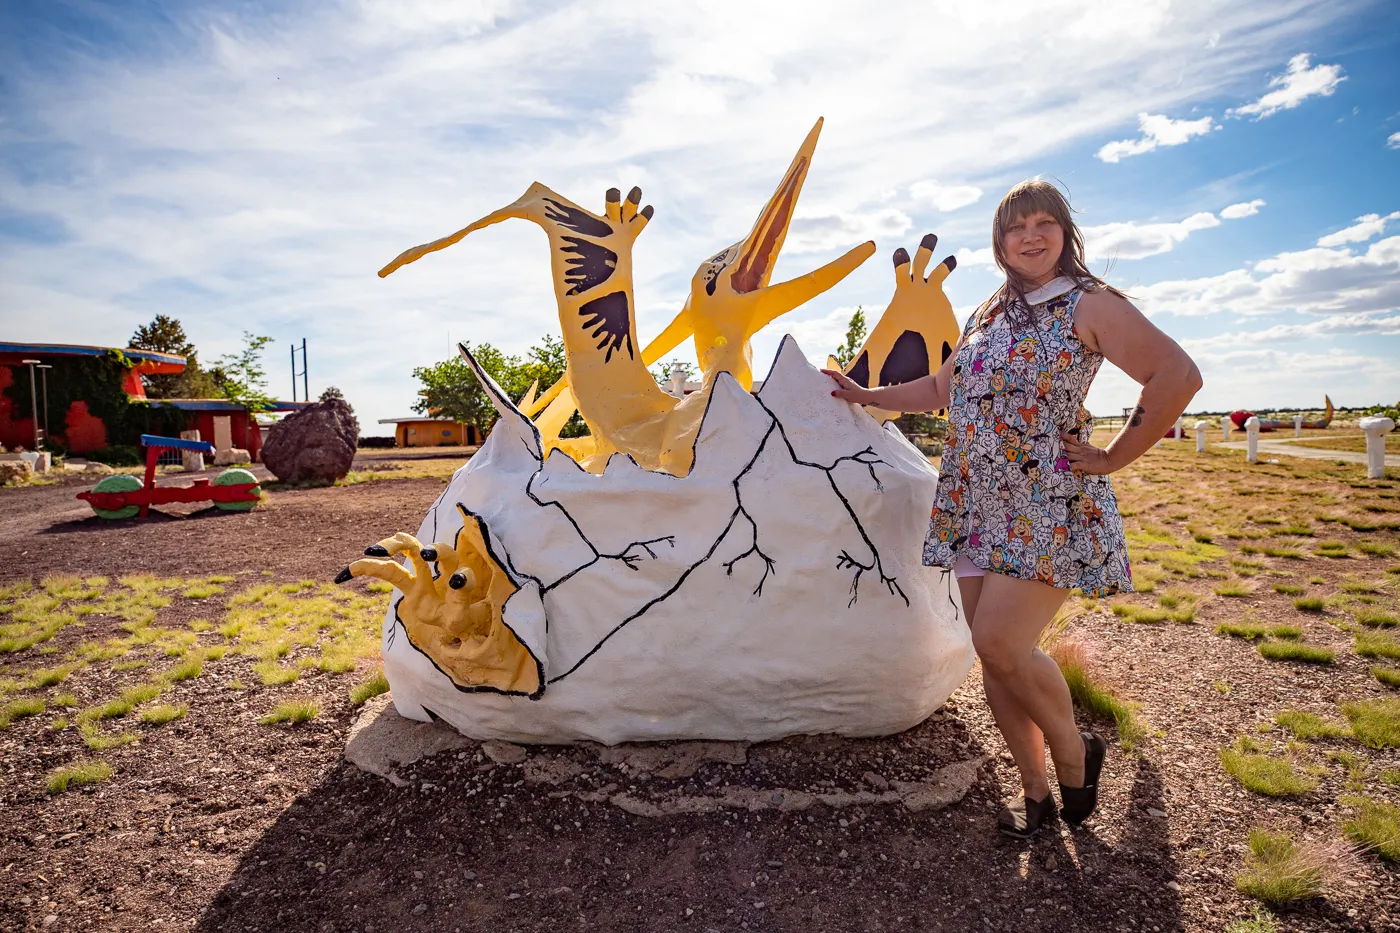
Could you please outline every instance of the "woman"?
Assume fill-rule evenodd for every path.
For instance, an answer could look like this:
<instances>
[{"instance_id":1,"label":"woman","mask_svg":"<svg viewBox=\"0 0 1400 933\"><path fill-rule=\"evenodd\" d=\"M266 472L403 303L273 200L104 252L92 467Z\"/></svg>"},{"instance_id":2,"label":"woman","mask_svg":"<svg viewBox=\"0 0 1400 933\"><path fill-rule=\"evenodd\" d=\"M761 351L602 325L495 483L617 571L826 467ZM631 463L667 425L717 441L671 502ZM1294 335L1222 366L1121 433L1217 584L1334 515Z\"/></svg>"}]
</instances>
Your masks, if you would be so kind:
<instances>
[{"instance_id":1,"label":"woman","mask_svg":"<svg viewBox=\"0 0 1400 933\"><path fill-rule=\"evenodd\" d=\"M923 563L954 570L980 662L987 700L1020 772L1023 793L1001 810L997 827L1006 834L1025 839L1057 814L1043 755L1048 741L1060 788L1063 818L1079 823L1093 813L1106 746L1101 738L1078 730L1067 685L1055 662L1037 648L1039 638L1072 588L1094 597L1133 591L1127 549L1109 475L1134 461L1165 434L1203 383L1195 364L1177 344L1148 321L1121 293L1087 271L1082 240L1065 197L1049 182L1029 179L1005 195L994 214L992 248L1006 282L971 316L956 347L937 374L895 386L866 390L838 372L826 371L839 384L835 397L888 410L923 411L948 408L948 432ZM1105 449L1091 445L1092 418L1082 405L1094 376L1106 358L1143 386L1135 413Z\"/></svg>"}]
</instances>

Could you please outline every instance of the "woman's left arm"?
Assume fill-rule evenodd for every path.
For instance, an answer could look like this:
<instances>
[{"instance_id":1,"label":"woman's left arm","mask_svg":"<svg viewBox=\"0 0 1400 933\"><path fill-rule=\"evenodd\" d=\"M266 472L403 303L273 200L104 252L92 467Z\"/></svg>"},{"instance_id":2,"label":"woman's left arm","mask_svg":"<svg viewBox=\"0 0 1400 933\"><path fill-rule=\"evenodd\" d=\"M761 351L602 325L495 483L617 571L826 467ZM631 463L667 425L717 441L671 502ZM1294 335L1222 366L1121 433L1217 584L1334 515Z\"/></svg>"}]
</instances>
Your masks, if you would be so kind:
<instances>
[{"instance_id":1,"label":"woman's left arm","mask_svg":"<svg viewBox=\"0 0 1400 933\"><path fill-rule=\"evenodd\" d=\"M1106 290L1083 294L1074 311L1075 331L1086 346L1099 352L1143 387L1132 416L1105 450L1081 442L1072 434L1061 434L1071 467L1085 473L1106 475L1132 463L1166 434L1204 383L1194 362L1174 340L1161 331L1127 300Z\"/></svg>"}]
</instances>

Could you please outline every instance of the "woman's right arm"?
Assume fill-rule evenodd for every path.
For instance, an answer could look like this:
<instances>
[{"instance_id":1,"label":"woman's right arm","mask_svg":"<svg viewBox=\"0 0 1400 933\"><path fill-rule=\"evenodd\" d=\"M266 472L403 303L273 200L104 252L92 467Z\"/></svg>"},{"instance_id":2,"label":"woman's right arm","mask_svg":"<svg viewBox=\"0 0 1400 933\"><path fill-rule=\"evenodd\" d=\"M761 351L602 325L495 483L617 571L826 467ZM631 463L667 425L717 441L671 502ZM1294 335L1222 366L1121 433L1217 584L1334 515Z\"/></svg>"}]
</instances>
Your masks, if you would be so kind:
<instances>
[{"instance_id":1,"label":"woman's right arm","mask_svg":"<svg viewBox=\"0 0 1400 933\"><path fill-rule=\"evenodd\" d=\"M906 383L869 389L862 387L840 372L823 369L839 386L831 392L833 396L858 404L871 405L887 411L914 412L934 412L948 407L952 367L964 342L961 338L938 372Z\"/></svg>"}]
</instances>

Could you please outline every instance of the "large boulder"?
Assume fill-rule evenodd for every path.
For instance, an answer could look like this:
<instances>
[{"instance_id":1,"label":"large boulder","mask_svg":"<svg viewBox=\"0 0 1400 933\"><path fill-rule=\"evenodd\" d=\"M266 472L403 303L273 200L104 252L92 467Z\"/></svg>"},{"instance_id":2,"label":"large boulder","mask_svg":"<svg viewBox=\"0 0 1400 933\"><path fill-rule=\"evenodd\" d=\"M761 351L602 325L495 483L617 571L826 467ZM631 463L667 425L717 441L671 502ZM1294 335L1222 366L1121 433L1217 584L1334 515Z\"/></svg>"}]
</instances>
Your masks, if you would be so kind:
<instances>
[{"instance_id":1,"label":"large boulder","mask_svg":"<svg viewBox=\"0 0 1400 933\"><path fill-rule=\"evenodd\" d=\"M357 448L358 422L350 406L343 399L331 398L311 405L288 416L272 428L262 448L262 462L279 480L291 483L311 483L330 484L343 477L349 472Z\"/></svg>"}]
</instances>

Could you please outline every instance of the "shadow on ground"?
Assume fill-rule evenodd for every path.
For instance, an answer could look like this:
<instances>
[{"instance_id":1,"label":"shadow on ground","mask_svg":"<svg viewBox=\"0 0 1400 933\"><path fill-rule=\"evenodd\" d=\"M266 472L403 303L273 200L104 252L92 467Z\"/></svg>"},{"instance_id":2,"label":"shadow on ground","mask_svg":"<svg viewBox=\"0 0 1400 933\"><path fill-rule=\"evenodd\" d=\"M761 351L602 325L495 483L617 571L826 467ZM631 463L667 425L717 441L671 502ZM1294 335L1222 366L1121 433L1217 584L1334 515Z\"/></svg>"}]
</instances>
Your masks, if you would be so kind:
<instances>
[{"instance_id":1,"label":"shadow on ground","mask_svg":"<svg viewBox=\"0 0 1400 933\"><path fill-rule=\"evenodd\" d=\"M999 838L993 830L994 808L1004 792L986 766L960 803L914 813L901 803L816 804L804 809L730 809L666 816L639 816L613 802L616 798L693 799L738 788L788 788L860 799L902 780L923 780L951 762L979 760L987 753L959 718L943 714L900 736L866 740L800 738L750 747L743 763L705 761L688 774L643 771L591 748L531 748L519 763L495 763L476 745L423 760L401 773L407 784L399 788L342 762L321 784L296 800L248 852L196 925L200 931L351 931L762 930L767 931L1182 930L1176 871L1164 821L1145 814L1164 809L1161 777L1147 761L1119 758L1120 768L1136 768L1131 801L1116 802L1128 825L1109 843L1094 825L1072 831L1056 826L1030 844Z\"/></svg>"}]
</instances>

